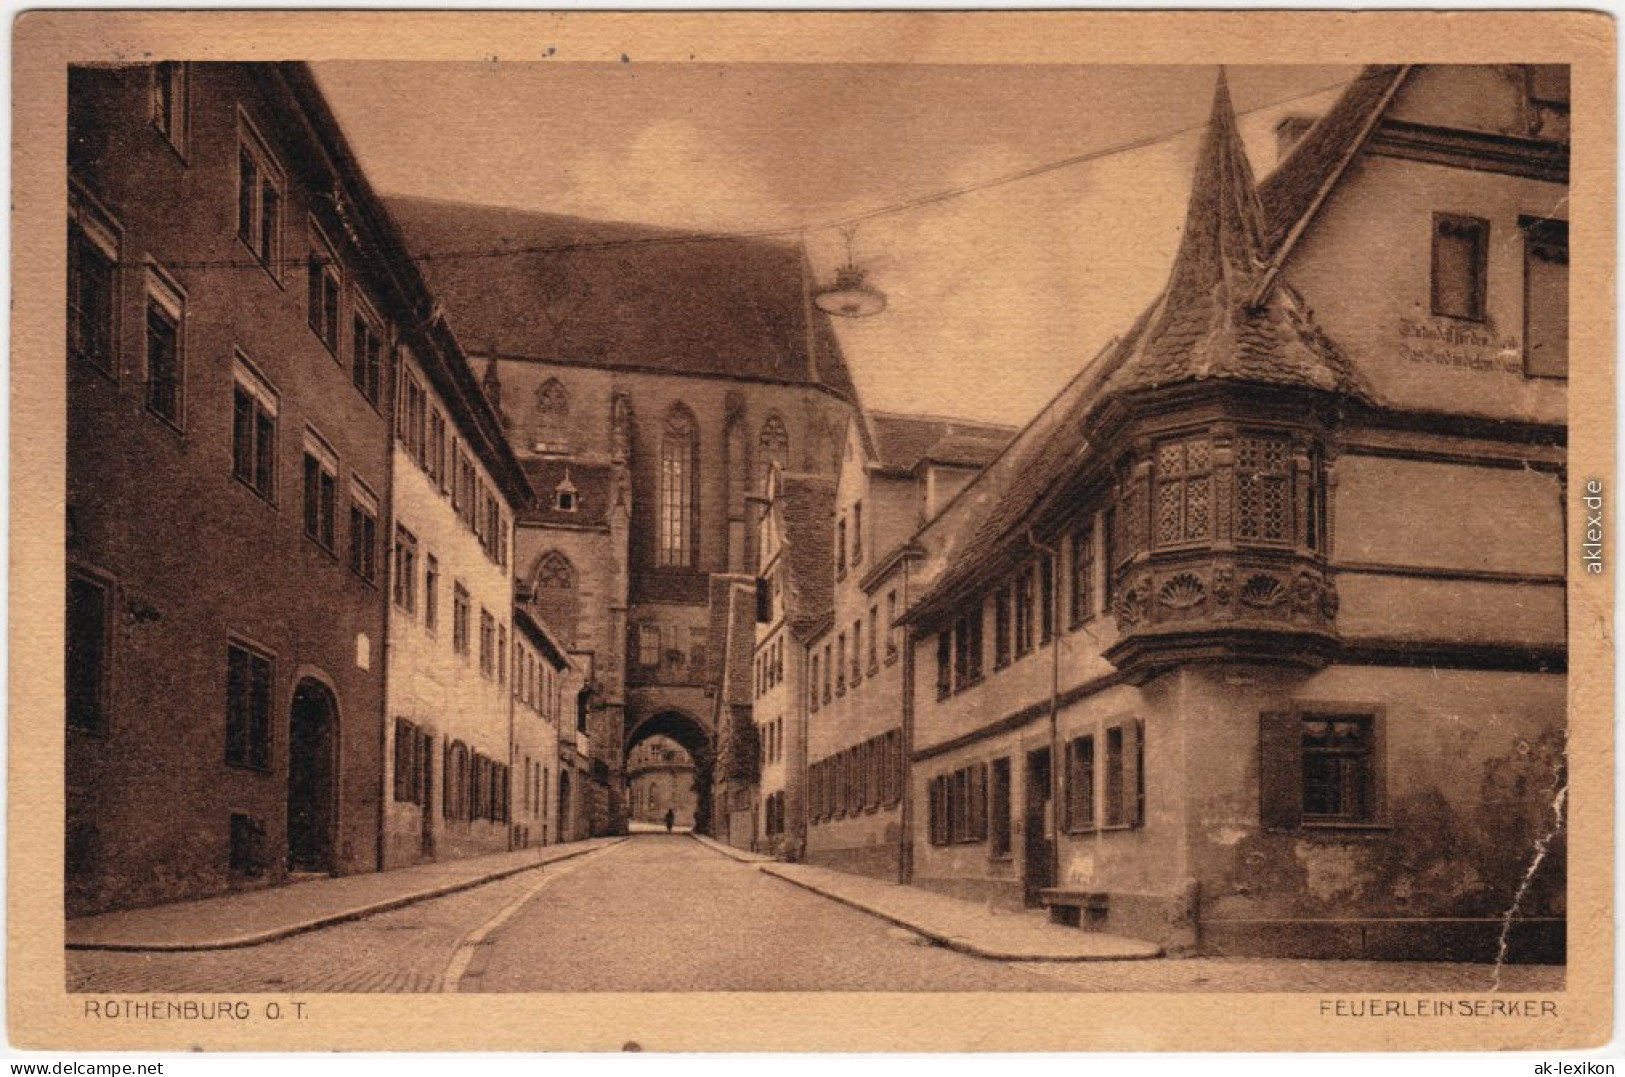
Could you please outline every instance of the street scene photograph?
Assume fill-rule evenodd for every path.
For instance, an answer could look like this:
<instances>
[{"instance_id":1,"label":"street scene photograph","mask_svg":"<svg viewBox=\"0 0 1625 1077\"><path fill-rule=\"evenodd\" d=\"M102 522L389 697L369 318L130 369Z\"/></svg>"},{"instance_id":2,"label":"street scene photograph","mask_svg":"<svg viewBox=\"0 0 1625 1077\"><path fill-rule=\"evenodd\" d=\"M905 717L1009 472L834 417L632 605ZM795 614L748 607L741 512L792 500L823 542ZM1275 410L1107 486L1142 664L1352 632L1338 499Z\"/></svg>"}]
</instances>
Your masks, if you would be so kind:
<instances>
[{"instance_id":1,"label":"street scene photograph","mask_svg":"<svg viewBox=\"0 0 1625 1077\"><path fill-rule=\"evenodd\" d=\"M158 54L67 67L66 90L65 471L62 937L65 988L96 1020L156 1017L142 1006L230 1007L238 995L702 992L1305 993L1436 999L1431 1017L1540 1021L1569 975L1570 555L1581 491L1569 471L1570 65L1553 63L1181 64L647 61L554 62L542 40L521 60L220 60Z\"/></svg>"}]
</instances>

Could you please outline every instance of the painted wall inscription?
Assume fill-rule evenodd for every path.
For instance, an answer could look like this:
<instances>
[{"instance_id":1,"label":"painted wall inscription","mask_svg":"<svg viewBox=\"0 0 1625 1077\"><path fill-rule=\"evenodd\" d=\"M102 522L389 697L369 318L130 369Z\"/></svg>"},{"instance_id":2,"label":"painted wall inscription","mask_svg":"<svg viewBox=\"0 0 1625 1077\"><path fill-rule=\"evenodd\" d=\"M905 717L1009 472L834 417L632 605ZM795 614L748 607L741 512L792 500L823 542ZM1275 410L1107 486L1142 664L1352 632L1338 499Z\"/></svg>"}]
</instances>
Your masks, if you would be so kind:
<instances>
[{"instance_id":1,"label":"painted wall inscription","mask_svg":"<svg viewBox=\"0 0 1625 1077\"><path fill-rule=\"evenodd\" d=\"M1398 353L1410 362L1460 370L1521 375L1524 369L1519 339L1511 335L1498 336L1484 329L1452 323L1418 321L1411 318L1400 318Z\"/></svg>"}]
</instances>

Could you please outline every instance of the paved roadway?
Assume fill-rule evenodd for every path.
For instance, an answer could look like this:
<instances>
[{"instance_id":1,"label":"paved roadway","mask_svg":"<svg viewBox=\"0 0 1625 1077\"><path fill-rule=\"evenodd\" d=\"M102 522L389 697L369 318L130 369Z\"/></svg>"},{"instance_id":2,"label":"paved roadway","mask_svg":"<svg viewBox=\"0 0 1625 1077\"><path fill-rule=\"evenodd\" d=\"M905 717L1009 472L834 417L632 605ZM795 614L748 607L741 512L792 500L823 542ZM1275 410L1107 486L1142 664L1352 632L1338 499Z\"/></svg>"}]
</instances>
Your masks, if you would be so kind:
<instances>
[{"instance_id":1,"label":"paved roadway","mask_svg":"<svg viewBox=\"0 0 1625 1077\"><path fill-rule=\"evenodd\" d=\"M184 954L67 953L69 990L98 992L233 992L854 991L1383 991L1476 991L1490 988L1493 971L1485 966L1418 963L1203 959L1081 963L1003 963L966 956L923 943L912 934L771 877L680 835L641 835L605 850L436 900L254 948ZM1561 990L1564 972L1551 967L1511 967L1503 971L1501 991Z\"/></svg>"}]
</instances>

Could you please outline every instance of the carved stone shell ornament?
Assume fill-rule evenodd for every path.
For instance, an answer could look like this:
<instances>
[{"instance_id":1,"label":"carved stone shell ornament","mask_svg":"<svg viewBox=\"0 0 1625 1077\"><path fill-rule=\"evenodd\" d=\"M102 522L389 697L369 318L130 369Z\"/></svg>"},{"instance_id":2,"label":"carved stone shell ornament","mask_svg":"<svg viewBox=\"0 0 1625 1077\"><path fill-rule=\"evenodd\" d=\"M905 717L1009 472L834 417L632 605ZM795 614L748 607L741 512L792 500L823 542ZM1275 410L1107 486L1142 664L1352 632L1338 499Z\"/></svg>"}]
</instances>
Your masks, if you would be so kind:
<instances>
[{"instance_id":1,"label":"carved stone shell ornament","mask_svg":"<svg viewBox=\"0 0 1625 1077\"><path fill-rule=\"evenodd\" d=\"M1201 604L1206 596L1206 590L1201 580L1192 573L1180 573L1164 581L1158 592L1158 601L1165 607L1178 610L1190 609Z\"/></svg>"},{"instance_id":2,"label":"carved stone shell ornament","mask_svg":"<svg viewBox=\"0 0 1625 1077\"><path fill-rule=\"evenodd\" d=\"M1239 594L1240 601L1245 605L1261 609L1273 608L1283 603L1287 597L1287 591L1278 579L1270 575L1258 574L1250 577L1242 587Z\"/></svg>"}]
</instances>

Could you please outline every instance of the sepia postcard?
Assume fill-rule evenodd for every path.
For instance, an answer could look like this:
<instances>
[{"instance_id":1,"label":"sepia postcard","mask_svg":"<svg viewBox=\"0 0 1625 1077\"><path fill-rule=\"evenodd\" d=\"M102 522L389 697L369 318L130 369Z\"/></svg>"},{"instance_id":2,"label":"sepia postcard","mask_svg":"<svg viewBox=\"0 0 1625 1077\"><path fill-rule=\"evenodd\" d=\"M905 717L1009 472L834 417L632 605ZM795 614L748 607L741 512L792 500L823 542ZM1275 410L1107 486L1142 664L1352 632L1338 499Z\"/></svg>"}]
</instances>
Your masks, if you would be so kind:
<instances>
[{"instance_id":1,"label":"sepia postcard","mask_svg":"<svg viewBox=\"0 0 1625 1077\"><path fill-rule=\"evenodd\" d=\"M493 13L29 12L14 22L8 1022L13 1045L36 1050L768 1051L1481 1050L1595 1048L1613 1037L1615 24L1601 13Z\"/></svg>"}]
</instances>

